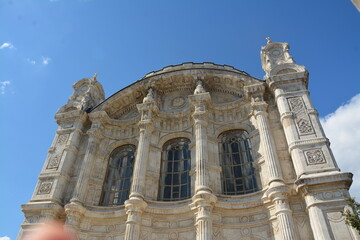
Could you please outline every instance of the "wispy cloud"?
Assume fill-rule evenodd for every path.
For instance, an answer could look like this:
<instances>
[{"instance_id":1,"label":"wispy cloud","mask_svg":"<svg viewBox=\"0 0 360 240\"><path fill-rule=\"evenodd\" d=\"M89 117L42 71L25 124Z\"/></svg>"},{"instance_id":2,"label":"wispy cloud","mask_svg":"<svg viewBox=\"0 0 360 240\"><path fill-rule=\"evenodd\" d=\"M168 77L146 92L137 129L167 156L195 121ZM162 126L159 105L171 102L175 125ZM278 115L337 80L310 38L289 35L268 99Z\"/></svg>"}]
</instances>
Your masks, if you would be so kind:
<instances>
[{"instance_id":1,"label":"wispy cloud","mask_svg":"<svg viewBox=\"0 0 360 240\"><path fill-rule=\"evenodd\" d=\"M26 58L26 61L31 64L34 65L36 64L36 61L32 59L28 58Z\"/></svg>"},{"instance_id":2,"label":"wispy cloud","mask_svg":"<svg viewBox=\"0 0 360 240\"><path fill-rule=\"evenodd\" d=\"M4 236L2 237L0 237L0 240L10 240L10 237Z\"/></svg>"},{"instance_id":3,"label":"wispy cloud","mask_svg":"<svg viewBox=\"0 0 360 240\"><path fill-rule=\"evenodd\" d=\"M330 140L332 149L337 162L342 171L354 173L353 183L351 190L352 196L356 197L357 201L360 201L360 165L359 167L360 151L358 145L360 141L360 130L359 126L360 120L360 93L353 97L346 103L339 107L335 112L328 115L324 118L320 119L322 123L325 133Z\"/></svg>"},{"instance_id":4,"label":"wispy cloud","mask_svg":"<svg viewBox=\"0 0 360 240\"><path fill-rule=\"evenodd\" d=\"M7 48L12 49L14 48L14 45L10 42L6 42L2 44L1 43L0 49L3 49Z\"/></svg>"},{"instance_id":5,"label":"wispy cloud","mask_svg":"<svg viewBox=\"0 0 360 240\"><path fill-rule=\"evenodd\" d=\"M10 81L0 81L0 93L1 95L5 94L5 92L7 85L11 84L10 83ZM2 240L2 238L0 238L0 240Z\"/></svg>"},{"instance_id":6,"label":"wispy cloud","mask_svg":"<svg viewBox=\"0 0 360 240\"><path fill-rule=\"evenodd\" d=\"M44 65L48 65L51 60L51 58L42 56L42 64Z\"/></svg>"}]
</instances>

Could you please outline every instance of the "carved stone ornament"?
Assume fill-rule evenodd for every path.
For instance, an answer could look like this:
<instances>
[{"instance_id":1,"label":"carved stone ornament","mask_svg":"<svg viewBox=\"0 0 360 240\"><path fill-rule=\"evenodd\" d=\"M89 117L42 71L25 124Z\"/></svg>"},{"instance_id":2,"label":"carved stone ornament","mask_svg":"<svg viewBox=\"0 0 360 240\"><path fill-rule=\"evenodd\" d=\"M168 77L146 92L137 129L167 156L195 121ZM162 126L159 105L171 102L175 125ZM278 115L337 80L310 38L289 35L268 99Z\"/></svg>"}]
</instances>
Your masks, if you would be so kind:
<instances>
[{"instance_id":1,"label":"carved stone ornament","mask_svg":"<svg viewBox=\"0 0 360 240\"><path fill-rule=\"evenodd\" d=\"M186 103L186 99L182 96L180 96L173 98L171 101L171 108L176 109L182 108Z\"/></svg>"},{"instance_id":2,"label":"carved stone ornament","mask_svg":"<svg viewBox=\"0 0 360 240\"><path fill-rule=\"evenodd\" d=\"M69 134L63 134L65 135L60 135L59 134L57 143L60 145L66 144L69 137Z\"/></svg>"},{"instance_id":3,"label":"carved stone ornament","mask_svg":"<svg viewBox=\"0 0 360 240\"><path fill-rule=\"evenodd\" d=\"M310 122L311 121L309 121L305 119L300 119L297 123L297 124L299 131L300 134L310 134L314 133L313 128Z\"/></svg>"},{"instance_id":4,"label":"carved stone ornament","mask_svg":"<svg viewBox=\"0 0 360 240\"><path fill-rule=\"evenodd\" d=\"M198 80L200 81L197 81L197 85L195 90L194 91L194 95L202 93L205 93L206 92L202 84L202 81Z\"/></svg>"},{"instance_id":5,"label":"carved stone ornament","mask_svg":"<svg viewBox=\"0 0 360 240\"><path fill-rule=\"evenodd\" d=\"M97 80L97 73L91 78L85 78L77 82L73 85L74 91L73 95L69 98L68 103L59 109L58 113L61 113L73 110L78 110L89 111L98 104L105 98L103 89L101 85Z\"/></svg>"},{"instance_id":6,"label":"carved stone ornament","mask_svg":"<svg viewBox=\"0 0 360 240\"><path fill-rule=\"evenodd\" d=\"M325 158L321 149L315 149L311 150L305 151L305 155L307 162L308 165L322 164L326 163L326 162Z\"/></svg>"},{"instance_id":7,"label":"carved stone ornament","mask_svg":"<svg viewBox=\"0 0 360 240\"><path fill-rule=\"evenodd\" d=\"M293 98L288 98L288 100L291 110L295 112L299 112L303 110L304 110L304 105L303 101L301 97L295 97Z\"/></svg>"},{"instance_id":8,"label":"carved stone ornament","mask_svg":"<svg viewBox=\"0 0 360 240\"><path fill-rule=\"evenodd\" d=\"M51 192L51 187L52 189L53 182L49 181L45 182L41 182L39 189L37 194L39 195L48 194Z\"/></svg>"},{"instance_id":9,"label":"carved stone ornament","mask_svg":"<svg viewBox=\"0 0 360 240\"><path fill-rule=\"evenodd\" d=\"M148 91L147 96L143 99L143 103L153 102L155 101L154 98L154 94L152 88L149 88Z\"/></svg>"},{"instance_id":10,"label":"carved stone ornament","mask_svg":"<svg viewBox=\"0 0 360 240\"><path fill-rule=\"evenodd\" d=\"M61 153L58 153L51 157L49 162L47 166L47 169L57 169L60 164L61 159L62 155L62 151Z\"/></svg>"},{"instance_id":11,"label":"carved stone ornament","mask_svg":"<svg viewBox=\"0 0 360 240\"><path fill-rule=\"evenodd\" d=\"M291 110L295 115L294 114L297 127L300 135L314 134L314 130L308 115L306 111L306 108L304 103L302 97L291 97L293 98L288 98L288 102Z\"/></svg>"}]
</instances>

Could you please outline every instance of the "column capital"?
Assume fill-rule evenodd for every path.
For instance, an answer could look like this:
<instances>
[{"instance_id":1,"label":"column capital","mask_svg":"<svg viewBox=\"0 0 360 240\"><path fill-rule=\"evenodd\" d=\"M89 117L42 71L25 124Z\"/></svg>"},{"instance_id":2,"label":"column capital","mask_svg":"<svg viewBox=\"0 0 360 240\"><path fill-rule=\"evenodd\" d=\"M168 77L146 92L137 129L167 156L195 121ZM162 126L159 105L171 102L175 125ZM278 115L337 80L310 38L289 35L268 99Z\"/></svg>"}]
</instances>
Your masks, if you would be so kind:
<instances>
[{"instance_id":1,"label":"column capital","mask_svg":"<svg viewBox=\"0 0 360 240\"><path fill-rule=\"evenodd\" d=\"M141 212L147 207L147 203L141 198L135 197L130 197L130 199L126 200L124 204L125 206L126 211Z\"/></svg>"},{"instance_id":2,"label":"column capital","mask_svg":"<svg viewBox=\"0 0 360 240\"><path fill-rule=\"evenodd\" d=\"M262 101L258 99L255 99L255 101L251 103L252 110L252 114L256 117L261 114L266 116L268 115L267 111L268 105L265 101Z\"/></svg>"},{"instance_id":3,"label":"column capital","mask_svg":"<svg viewBox=\"0 0 360 240\"><path fill-rule=\"evenodd\" d=\"M126 214L128 214L128 217L126 223L139 224L141 224L141 216L144 210L147 206L147 203L141 198L135 197L131 197L131 198L125 201L125 206Z\"/></svg>"},{"instance_id":4,"label":"column capital","mask_svg":"<svg viewBox=\"0 0 360 240\"><path fill-rule=\"evenodd\" d=\"M103 137L102 132L103 128L103 124L99 121L94 121L91 126L91 127L87 132L87 133L89 136L89 142L96 142L96 143L100 141Z\"/></svg>"},{"instance_id":5,"label":"column capital","mask_svg":"<svg viewBox=\"0 0 360 240\"><path fill-rule=\"evenodd\" d=\"M284 184L283 182L279 181L273 181L270 185L269 189L266 192L266 196L272 201L274 201L280 199L287 198L291 191L291 188Z\"/></svg>"},{"instance_id":6,"label":"column capital","mask_svg":"<svg viewBox=\"0 0 360 240\"><path fill-rule=\"evenodd\" d=\"M201 190L197 192L192 198L193 203L191 204L195 207L202 206L206 206L215 204L217 200L217 198L215 195L208 191L204 190Z\"/></svg>"}]
</instances>

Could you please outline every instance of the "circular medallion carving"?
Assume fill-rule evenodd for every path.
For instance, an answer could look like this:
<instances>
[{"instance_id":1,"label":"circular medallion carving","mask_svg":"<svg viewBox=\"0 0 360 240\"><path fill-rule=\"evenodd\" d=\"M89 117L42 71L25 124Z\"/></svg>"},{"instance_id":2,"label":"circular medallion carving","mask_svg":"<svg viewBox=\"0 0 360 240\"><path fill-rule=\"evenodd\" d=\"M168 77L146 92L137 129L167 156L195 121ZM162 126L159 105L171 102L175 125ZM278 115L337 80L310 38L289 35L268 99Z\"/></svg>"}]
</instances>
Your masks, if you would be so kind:
<instances>
[{"instance_id":1,"label":"circular medallion carving","mask_svg":"<svg viewBox=\"0 0 360 240\"><path fill-rule=\"evenodd\" d=\"M271 54L271 55L275 57L279 57L281 53L280 50L276 49L272 51Z\"/></svg>"},{"instance_id":2,"label":"circular medallion carving","mask_svg":"<svg viewBox=\"0 0 360 240\"><path fill-rule=\"evenodd\" d=\"M171 103L171 107L174 108L179 108L183 107L186 103L186 101L184 97L182 96L178 96L180 97L174 97L176 98L172 99Z\"/></svg>"}]
</instances>

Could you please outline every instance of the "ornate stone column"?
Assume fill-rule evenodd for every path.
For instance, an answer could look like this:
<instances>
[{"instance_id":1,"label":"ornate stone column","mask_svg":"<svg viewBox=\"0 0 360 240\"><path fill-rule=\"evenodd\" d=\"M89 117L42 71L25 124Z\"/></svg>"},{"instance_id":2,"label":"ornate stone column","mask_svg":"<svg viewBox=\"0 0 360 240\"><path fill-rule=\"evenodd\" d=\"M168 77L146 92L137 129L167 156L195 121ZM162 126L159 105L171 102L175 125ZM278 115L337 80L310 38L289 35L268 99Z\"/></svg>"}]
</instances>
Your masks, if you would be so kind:
<instances>
[{"instance_id":1,"label":"ornate stone column","mask_svg":"<svg viewBox=\"0 0 360 240\"><path fill-rule=\"evenodd\" d=\"M210 101L210 94L204 90L201 81L197 81L197 86L194 92L194 95L189 96L191 102L195 109L193 114L195 138L196 155L196 167L195 194L192 199L193 199L192 207L197 210L196 217L196 240L203 240L212 239L212 211L213 205L216 201L216 197L212 194L212 190L209 186L208 171L208 160L207 125L207 117L206 106Z\"/></svg>"},{"instance_id":2,"label":"ornate stone column","mask_svg":"<svg viewBox=\"0 0 360 240\"><path fill-rule=\"evenodd\" d=\"M73 203L78 203L83 204L86 199L86 194L88 190L89 180L91 176L91 172L93 168L95 161L95 155L97 151L100 142L102 138L101 129L101 122L97 119L93 119L93 122L91 128L87 133L89 135L88 142L84 158L81 167L78 178L73 195L73 197L70 202Z\"/></svg>"},{"instance_id":3,"label":"ornate stone column","mask_svg":"<svg viewBox=\"0 0 360 240\"><path fill-rule=\"evenodd\" d=\"M283 127L291 157L297 177L296 185L298 193L302 193L306 203L312 230L315 239L335 239L332 232L331 226L327 222L327 208L331 212L337 211L339 214L345 204L345 200L349 195L347 191L351 183L351 174L340 172L330 148L330 144L324 133L319 120L317 112L312 105L307 87L308 83L308 73L304 66L296 64L294 60L289 53L289 47L288 43L272 42L269 40L266 46L262 47L261 53L262 65L263 69L266 73L265 78L270 90L273 94L281 117L281 123ZM343 192L338 194L338 198L335 204L330 197L325 198L324 201L314 201L323 194L337 192L339 191ZM343 227L346 228L345 223Z\"/></svg>"},{"instance_id":4,"label":"ornate stone column","mask_svg":"<svg viewBox=\"0 0 360 240\"><path fill-rule=\"evenodd\" d=\"M139 143L137 148L132 181L131 192L129 198L125 203L126 212L128 215L126 223L125 240L138 240L140 236L141 224L141 216L143 211L147 205L144 199L144 191L146 174L149 155L150 140L152 132L154 128L153 119L154 121L154 116L158 111L154 98L153 90L149 88L147 96L144 99L142 104L138 104L137 107L141 115L141 119L139 123Z\"/></svg>"},{"instance_id":5,"label":"ornate stone column","mask_svg":"<svg viewBox=\"0 0 360 240\"><path fill-rule=\"evenodd\" d=\"M56 121L59 126L52 144L48 151L48 155L42 170L39 176L39 180L32 197L29 203L21 206L25 215L25 220L19 235L20 240L22 235L22 229L30 228L35 224L51 218L58 219L64 215L64 206L69 200L67 194L73 173L74 169L73 165L76 161L84 129L88 122L88 112L102 100L104 99L104 92L102 86L96 79L96 75L91 78L85 78L78 81L73 85L74 92L70 97L67 103L58 110L55 116Z\"/></svg>"},{"instance_id":6,"label":"ornate stone column","mask_svg":"<svg viewBox=\"0 0 360 240\"><path fill-rule=\"evenodd\" d=\"M268 105L263 99L263 95L265 88L263 84L256 84L258 85L247 86L245 89L247 95L251 100L251 105L253 109L253 114L256 120L260 137L260 143L262 147L264 159L269 171L269 179L268 183L269 187L266 194L275 206L276 211L275 213L279 222L280 229L283 239L290 240L298 239L295 231L292 214L291 210L288 203L288 199L287 195L289 191L288 187L285 184L282 175L281 167L278 158L275 145L269 125L267 109Z\"/></svg>"}]
</instances>

